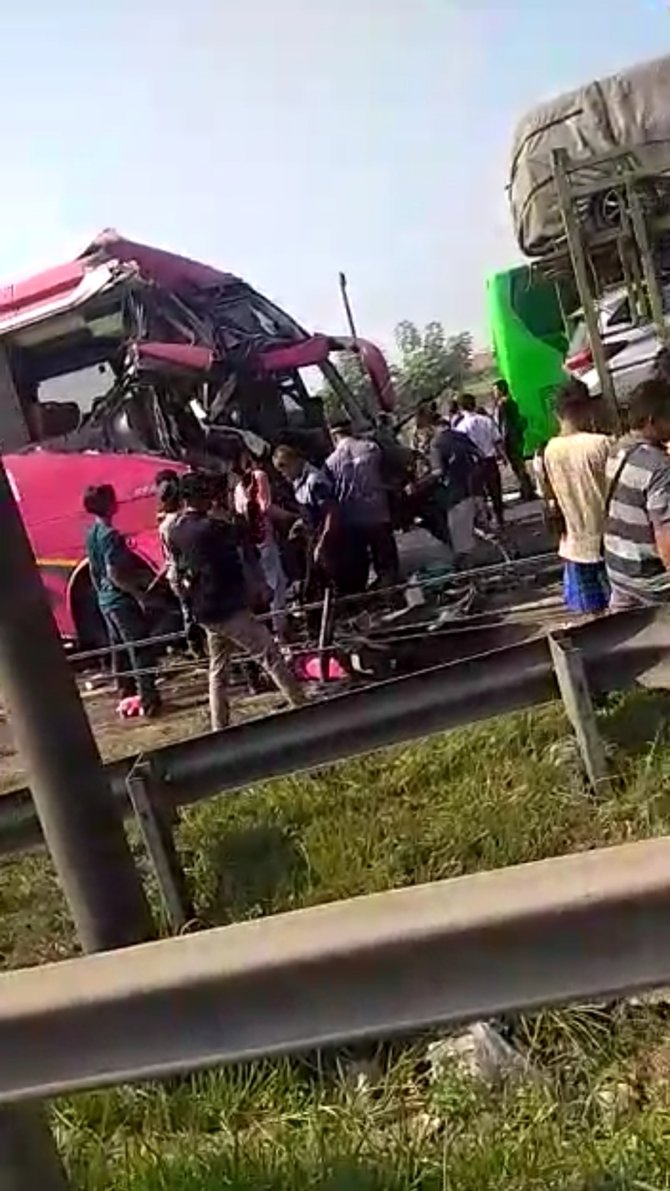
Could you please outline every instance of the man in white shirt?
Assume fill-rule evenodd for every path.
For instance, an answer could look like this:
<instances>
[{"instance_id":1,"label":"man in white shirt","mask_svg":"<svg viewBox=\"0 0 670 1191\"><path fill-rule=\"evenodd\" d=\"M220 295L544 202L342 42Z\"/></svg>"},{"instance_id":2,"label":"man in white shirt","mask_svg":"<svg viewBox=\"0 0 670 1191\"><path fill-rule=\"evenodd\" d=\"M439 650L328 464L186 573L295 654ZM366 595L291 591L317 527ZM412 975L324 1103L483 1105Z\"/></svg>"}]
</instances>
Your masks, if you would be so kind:
<instances>
[{"instance_id":1,"label":"man in white shirt","mask_svg":"<svg viewBox=\"0 0 670 1191\"><path fill-rule=\"evenodd\" d=\"M558 507L563 520L559 551L564 563L564 601L569 610L578 614L597 615L605 611L609 597L608 582L603 556L603 539L608 483L606 471L613 441L595 429L596 403L584 383L572 377L559 390L554 404L561 432L547 443L543 455L545 501Z\"/></svg>"},{"instance_id":2,"label":"man in white shirt","mask_svg":"<svg viewBox=\"0 0 670 1191\"><path fill-rule=\"evenodd\" d=\"M498 461L502 456L502 438L493 418L486 414L477 412L475 396L465 392L460 398L460 407L463 412L458 425L458 431L466 436L475 444L482 456L481 472L482 486L491 503L499 528L503 529L504 513L502 483Z\"/></svg>"}]
</instances>

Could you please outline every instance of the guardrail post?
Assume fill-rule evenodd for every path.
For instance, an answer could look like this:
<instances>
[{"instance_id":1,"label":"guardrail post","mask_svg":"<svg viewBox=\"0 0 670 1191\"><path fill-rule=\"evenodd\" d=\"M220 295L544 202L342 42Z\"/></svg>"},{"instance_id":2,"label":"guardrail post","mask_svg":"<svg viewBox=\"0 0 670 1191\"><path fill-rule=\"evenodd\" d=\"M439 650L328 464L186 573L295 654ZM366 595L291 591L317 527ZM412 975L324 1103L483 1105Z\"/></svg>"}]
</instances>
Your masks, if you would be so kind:
<instances>
[{"instance_id":1,"label":"guardrail post","mask_svg":"<svg viewBox=\"0 0 670 1191\"><path fill-rule=\"evenodd\" d=\"M31 1105L5 1105L0 1107L0 1191L68 1191L68 1184L42 1110Z\"/></svg>"},{"instance_id":2,"label":"guardrail post","mask_svg":"<svg viewBox=\"0 0 670 1191\"><path fill-rule=\"evenodd\" d=\"M172 929L177 933L196 916L188 888L188 884L175 846L170 813L159 801L150 765L139 760L133 767L126 780L127 789L145 846L153 867L164 906Z\"/></svg>"},{"instance_id":3,"label":"guardrail post","mask_svg":"<svg viewBox=\"0 0 670 1191\"><path fill-rule=\"evenodd\" d=\"M549 633L548 640L555 674L566 713L574 730L588 779L594 790L609 784L610 780L603 742L598 728L581 652L567 636Z\"/></svg>"},{"instance_id":4,"label":"guardrail post","mask_svg":"<svg viewBox=\"0 0 670 1191\"><path fill-rule=\"evenodd\" d=\"M330 646L332 645L334 629L334 593L331 587L327 586L324 593L318 644L320 673L322 682L328 681L330 670L330 659L331 655Z\"/></svg>"}]
</instances>

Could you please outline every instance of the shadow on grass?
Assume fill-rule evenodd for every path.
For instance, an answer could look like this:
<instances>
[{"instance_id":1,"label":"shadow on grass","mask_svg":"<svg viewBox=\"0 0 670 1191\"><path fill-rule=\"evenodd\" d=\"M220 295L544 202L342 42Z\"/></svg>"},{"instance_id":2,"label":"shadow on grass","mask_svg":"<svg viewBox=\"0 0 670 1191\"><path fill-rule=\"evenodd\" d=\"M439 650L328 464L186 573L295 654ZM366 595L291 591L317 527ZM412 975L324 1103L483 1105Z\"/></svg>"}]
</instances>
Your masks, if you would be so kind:
<instances>
[{"instance_id":1,"label":"shadow on grass","mask_svg":"<svg viewBox=\"0 0 670 1191\"><path fill-rule=\"evenodd\" d=\"M290 833L275 824L260 824L226 830L225 834L210 841L207 847L207 865L217 874L215 886L203 909L208 920L215 924L224 924L278 911L277 902L298 897L307 884L308 866L304 853Z\"/></svg>"},{"instance_id":2,"label":"shadow on grass","mask_svg":"<svg viewBox=\"0 0 670 1191\"><path fill-rule=\"evenodd\" d=\"M606 1174L588 1180L578 1191L634 1191L638 1188L642 1185L636 1180L623 1175L615 1174L611 1175Z\"/></svg>"},{"instance_id":3,"label":"shadow on grass","mask_svg":"<svg viewBox=\"0 0 670 1191\"><path fill-rule=\"evenodd\" d=\"M475 1154L472 1170L461 1152L454 1160L444 1154L443 1147L409 1140L403 1152L398 1152L397 1140L389 1145L387 1156L367 1157L350 1153L340 1155L328 1144L319 1152L301 1147L297 1138L293 1144L285 1138L282 1146L261 1156L243 1147L236 1153L220 1154L204 1146L199 1154L197 1139L191 1139L192 1151L162 1160L158 1149L153 1156L146 1154L124 1171L126 1191L227 1191L396 1191L483 1191L490 1188L560 1185L543 1177L550 1174L549 1166L537 1170L534 1160L527 1169L512 1160L509 1181L500 1181L501 1169L494 1153L490 1165L485 1154ZM567 1179L559 1184L567 1191L649 1191L666 1183L642 1181L633 1173L607 1173L573 1179L566 1170ZM110 1171L104 1159L92 1166L80 1152L69 1163L70 1173L76 1181L83 1176L90 1191L108 1189Z\"/></svg>"},{"instance_id":4,"label":"shadow on grass","mask_svg":"<svg viewBox=\"0 0 670 1191\"><path fill-rule=\"evenodd\" d=\"M131 1175L127 1191L224 1191L312 1191L442 1191L445 1186L441 1172L420 1170L420 1162L401 1162L403 1169L394 1169L398 1164L393 1158L388 1162L371 1163L355 1158L325 1162L326 1169L321 1169L318 1160L301 1162L298 1155L287 1154L283 1160L266 1162L254 1160L250 1155L240 1155L239 1160L212 1161L202 1165L188 1160L171 1163L167 1169L155 1169L136 1179ZM91 1191L104 1185L94 1180ZM611 1191L625 1191L617 1186ZM74 1174L80 1173L75 1165Z\"/></svg>"},{"instance_id":5,"label":"shadow on grass","mask_svg":"<svg viewBox=\"0 0 670 1191\"><path fill-rule=\"evenodd\" d=\"M667 742L670 737L670 691L651 691L639 690L604 713L601 722L604 735L629 756L638 756L647 752L652 745L659 742Z\"/></svg>"}]
</instances>

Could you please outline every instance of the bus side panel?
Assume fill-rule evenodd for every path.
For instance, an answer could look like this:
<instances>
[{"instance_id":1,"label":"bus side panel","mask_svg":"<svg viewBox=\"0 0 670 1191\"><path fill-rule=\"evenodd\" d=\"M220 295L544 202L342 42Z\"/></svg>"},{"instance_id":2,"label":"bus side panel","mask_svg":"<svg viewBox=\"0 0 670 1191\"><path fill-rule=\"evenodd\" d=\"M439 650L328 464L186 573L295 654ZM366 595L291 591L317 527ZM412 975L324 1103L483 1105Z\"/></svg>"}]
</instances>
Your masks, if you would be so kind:
<instances>
[{"instance_id":1,"label":"bus side panel","mask_svg":"<svg viewBox=\"0 0 670 1191\"><path fill-rule=\"evenodd\" d=\"M530 271L526 266L491 275L487 281L488 315L493 347L499 367L526 421L525 452L529 454L546 443L555 428L552 405L555 390L564 378L562 365L566 347L560 310L556 296L549 282L529 283ZM533 332L519 312L519 298L520 286L526 312L534 302L538 311L542 303L542 337Z\"/></svg>"},{"instance_id":2,"label":"bus side panel","mask_svg":"<svg viewBox=\"0 0 670 1191\"><path fill-rule=\"evenodd\" d=\"M155 572L163 567L163 559L156 524L155 473L168 462L158 457L93 453L65 454L44 450L4 457L8 476L33 548L60 632L68 638L75 634L69 589L71 578L86 557L86 538L91 519L83 508L83 494L87 486L111 482L120 504L116 524L132 549Z\"/></svg>"}]
</instances>

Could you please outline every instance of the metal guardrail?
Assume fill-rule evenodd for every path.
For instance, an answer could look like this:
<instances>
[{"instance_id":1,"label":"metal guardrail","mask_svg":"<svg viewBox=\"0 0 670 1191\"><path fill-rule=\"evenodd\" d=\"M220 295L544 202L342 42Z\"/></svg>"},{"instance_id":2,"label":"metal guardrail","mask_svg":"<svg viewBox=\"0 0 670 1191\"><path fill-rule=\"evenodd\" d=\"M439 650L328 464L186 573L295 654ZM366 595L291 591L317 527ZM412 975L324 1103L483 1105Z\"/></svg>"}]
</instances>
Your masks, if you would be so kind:
<instances>
[{"instance_id":1,"label":"metal guardrail","mask_svg":"<svg viewBox=\"0 0 670 1191\"><path fill-rule=\"evenodd\" d=\"M292 1053L358 1039L384 1037L501 1013L602 996L616 996L669 983L670 837L569 856L326 905L62 963L8 973L0 977L0 1102L9 1102L258 1057Z\"/></svg>"},{"instance_id":2,"label":"metal guardrail","mask_svg":"<svg viewBox=\"0 0 670 1191\"><path fill-rule=\"evenodd\" d=\"M543 634L519 643L341 695L288 712L280 713L229 728L224 732L191 739L144 754L143 761L149 767L154 788L168 807L185 805L270 778L301 771L550 701L558 695L547 637ZM670 608L647 609L610 616L571 630L569 635L582 653L590 689L596 694L630 686L670 654ZM0 797L0 856L38 845L44 841L28 788ZM125 813L130 813L125 782L139 759L135 756L105 766L114 794Z\"/></svg>"},{"instance_id":3,"label":"metal guardrail","mask_svg":"<svg viewBox=\"0 0 670 1191\"><path fill-rule=\"evenodd\" d=\"M471 582L486 586L507 577L514 578L522 577L528 571L533 580L552 575L561 575L562 564L556 553L552 551L470 569L436 575L418 576L410 581L412 586L424 592L438 592L442 589L457 588ZM409 582L405 581L395 586L384 588L382 593L372 588L358 594L340 597L333 601L333 607L342 612L349 610L351 614L365 611L380 601L380 596L385 600L405 592ZM75 665L104 658L115 652L126 652L125 644L109 642L102 647L68 653L68 660ZM135 646L150 647L177 644L184 641L184 630L141 639L135 642ZM323 600L301 603L288 610L300 616L308 612L323 612ZM272 620L272 612L256 614L256 620L268 623Z\"/></svg>"}]
</instances>

